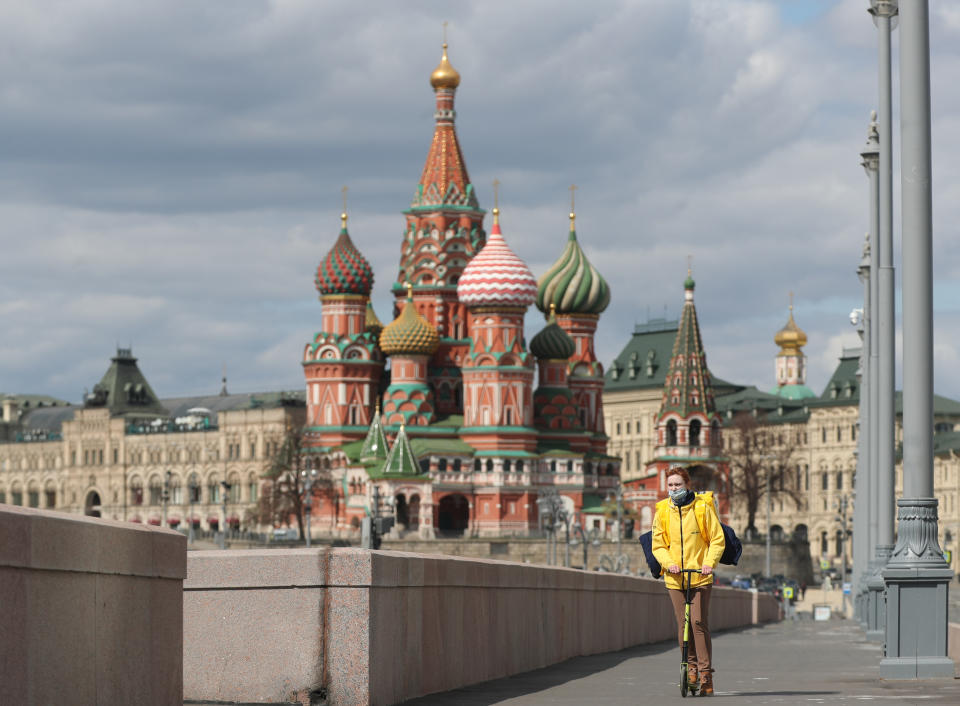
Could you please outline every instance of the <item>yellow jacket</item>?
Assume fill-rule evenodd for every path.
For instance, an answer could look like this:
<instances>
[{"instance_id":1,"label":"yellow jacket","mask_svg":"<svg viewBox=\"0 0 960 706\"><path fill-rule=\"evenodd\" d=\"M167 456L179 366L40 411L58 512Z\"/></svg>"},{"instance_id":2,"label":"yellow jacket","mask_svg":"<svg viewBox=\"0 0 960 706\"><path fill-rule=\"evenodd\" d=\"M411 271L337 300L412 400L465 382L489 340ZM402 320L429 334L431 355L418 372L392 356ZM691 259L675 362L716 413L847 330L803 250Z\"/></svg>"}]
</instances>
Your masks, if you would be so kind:
<instances>
[{"instance_id":1,"label":"yellow jacket","mask_svg":"<svg viewBox=\"0 0 960 706\"><path fill-rule=\"evenodd\" d=\"M666 588L679 589L683 588L681 581L682 574L670 574L667 569L671 565L676 565L683 569L700 569L705 565L715 568L725 547L723 531L713 503L712 493L701 493L693 501L682 507L678 507L668 498L657 502L652 531L652 552L662 567ZM691 585L695 587L712 584L714 575L691 574ZM699 504L703 522L703 535L695 510Z\"/></svg>"}]
</instances>

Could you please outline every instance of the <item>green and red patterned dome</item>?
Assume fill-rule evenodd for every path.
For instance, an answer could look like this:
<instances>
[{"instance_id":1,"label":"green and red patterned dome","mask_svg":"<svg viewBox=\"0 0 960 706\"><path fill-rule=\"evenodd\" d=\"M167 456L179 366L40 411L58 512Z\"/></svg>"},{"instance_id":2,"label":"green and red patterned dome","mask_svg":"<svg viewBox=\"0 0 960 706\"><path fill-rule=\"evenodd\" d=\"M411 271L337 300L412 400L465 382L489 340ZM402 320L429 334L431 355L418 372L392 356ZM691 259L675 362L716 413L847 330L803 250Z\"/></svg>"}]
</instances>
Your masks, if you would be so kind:
<instances>
[{"instance_id":1,"label":"green and red patterned dome","mask_svg":"<svg viewBox=\"0 0 960 706\"><path fill-rule=\"evenodd\" d=\"M610 301L610 290L607 283L588 260L577 240L575 225L575 213L570 213L570 232L567 244L561 256L547 272L539 278L536 305L545 314L554 306L557 314L599 314L605 310Z\"/></svg>"},{"instance_id":2,"label":"green and red patterned dome","mask_svg":"<svg viewBox=\"0 0 960 706\"><path fill-rule=\"evenodd\" d=\"M341 214L342 226L338 239L319 266L315 280L316 287L321 295L338 295L349 294L369 296L374 282L372 266L353 244L346 227L347 214Z\"/></svg>"},{"instance_id":3,"label":"green and red patterned dome","mask_svg":"<svg viewBox=\"0 0 960 706\"><path fill-rule=\"evenodd\" d=\"M412 297L412 287L408 285L408 296L402 312L396 319L385 327L380 335L380 348L386 355L409 355L420 354L431 355L437 350L439 343L439 335L436 328L423 318L416 309Z\"/></svg>"}]
</instances>

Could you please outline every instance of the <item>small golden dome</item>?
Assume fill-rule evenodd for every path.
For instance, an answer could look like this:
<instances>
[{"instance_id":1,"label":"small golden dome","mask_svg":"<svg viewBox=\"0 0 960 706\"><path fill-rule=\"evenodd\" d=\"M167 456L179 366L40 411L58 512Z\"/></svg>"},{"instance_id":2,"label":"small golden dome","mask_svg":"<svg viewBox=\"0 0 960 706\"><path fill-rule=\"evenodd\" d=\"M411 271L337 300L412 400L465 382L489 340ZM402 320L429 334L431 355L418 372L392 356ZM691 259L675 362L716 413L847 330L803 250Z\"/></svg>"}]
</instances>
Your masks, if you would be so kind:
<instances>
[{"instance_id":1,"label":"small golden dome","mask_svg":"<svg viewBox=\"0 0 960 706\"><path fill-rule=\"evenodd\" d=\"M384 328L380 334L380 349L388 355L406 355L421 354L432 355L437 349L439 342L439 335L436 328L423 318L416 309L412 296L412 285L407 283L408 296L405 304L399 316Z\"/></svg>"},{"instance_id":2,"label":"small golden dome","mask_svg":"<svg viewBox=\"0 0 960 706\"><path fill-rule=\"evenodd\" d=\"M430 80L431 84L435 90L442 88L447 88L456 89L460 82L460 74L453 68L448 59L447 54L447 45L444 41L442 57L440 63L431 75Z\"/></svg>"},{"instance_id":3,"label":"small golden dome","mask_svg":"<svg viewBox=\"0 0 960 706\"><path fill-rule=\"evenodd\" d=\"M804 331L798 327L793 317L793 308L791 304L788 321L784 327L775 335L774 339L775 343L783 349L796 350L806 345L807 341L807 337Z\"/></svg>"}]
</instances>

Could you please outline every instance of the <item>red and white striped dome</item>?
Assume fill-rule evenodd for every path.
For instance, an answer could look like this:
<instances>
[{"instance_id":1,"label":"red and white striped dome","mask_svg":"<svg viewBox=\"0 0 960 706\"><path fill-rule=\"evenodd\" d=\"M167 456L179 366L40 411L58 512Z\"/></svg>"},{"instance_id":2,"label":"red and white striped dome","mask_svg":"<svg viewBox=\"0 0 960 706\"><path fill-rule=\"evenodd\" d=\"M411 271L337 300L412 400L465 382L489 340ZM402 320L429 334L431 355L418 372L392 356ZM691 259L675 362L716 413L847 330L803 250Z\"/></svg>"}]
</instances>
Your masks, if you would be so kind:
<instances>
[{"instance_id":1,"label":"red and white striped dome","mask_svg":"<svg viewBox=\"0 0 960 706\"><path fill-rule=\"evenodd\" d=\"M525 262L513 252L502 237L499 225L496 218L484 247L473 257L464 270L458 282L457 293L460 301L469 306L494 306L527 307L535 301L537 292L537 282Z\"/></svg>"}]
</instances>

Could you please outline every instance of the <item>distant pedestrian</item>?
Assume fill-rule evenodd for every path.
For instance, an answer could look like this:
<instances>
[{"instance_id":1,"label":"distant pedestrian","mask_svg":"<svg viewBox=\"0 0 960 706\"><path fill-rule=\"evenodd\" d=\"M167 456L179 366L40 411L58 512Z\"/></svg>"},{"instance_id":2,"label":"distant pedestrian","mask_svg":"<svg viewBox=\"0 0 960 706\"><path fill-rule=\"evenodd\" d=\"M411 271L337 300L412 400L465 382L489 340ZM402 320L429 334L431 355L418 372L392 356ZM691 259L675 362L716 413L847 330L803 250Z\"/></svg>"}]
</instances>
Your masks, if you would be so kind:
<instances>
[{"instance_id":1,"label":"distant pedestrian","mask_svg":"<svg viewBox=\"0 0 960 706\"><path fill-rule=\"evenodd\" d=\"M669 497L658 502L652 530L652 548L654 556L667 571L664 577L677 622L679 640L682 646L685 609L685 601L681 569L699 569L703 575L689 574L694 593L691 609L691 625L694 640L689 642L688 661L689 683L696 684L699 677L700 695L713 695L712 643L709 628L709 610L711 590L714 579L713 571L725 547L722 527L712 501L698 500L696 494L689 488L690 478L688 472L679 467L672 467L667 472L666 484ZM703 525L702 533L695 509L698 504L702 507Z\"/></svg>"},{"instance_id":2,"label":"distant pedestrian","mask_svg":"<svg viewBox=\"0 0 960 706\"><path fill-rule=\"evenodd\" d=\"M799 589L799 597L801 601L804 599L805 594L807 586L805 582L801 582Z\"/></svg>"}]
</instances>

